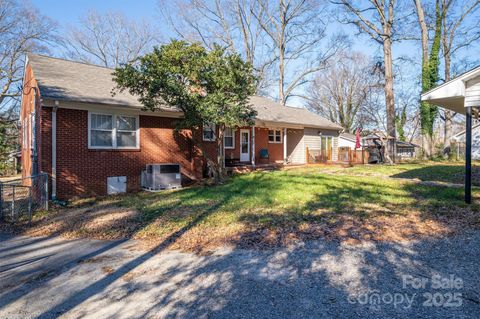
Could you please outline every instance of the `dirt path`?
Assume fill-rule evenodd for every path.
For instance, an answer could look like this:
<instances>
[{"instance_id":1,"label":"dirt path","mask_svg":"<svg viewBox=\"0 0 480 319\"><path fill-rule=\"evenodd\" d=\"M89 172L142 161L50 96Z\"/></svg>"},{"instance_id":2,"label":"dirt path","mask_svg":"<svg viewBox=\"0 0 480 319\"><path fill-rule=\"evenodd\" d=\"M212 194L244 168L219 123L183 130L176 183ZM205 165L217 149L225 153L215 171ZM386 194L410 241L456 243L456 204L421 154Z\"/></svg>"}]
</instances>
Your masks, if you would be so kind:
<instances>
[{"instance_id":1,"label":"dirt path","mask_svg":"<svg viewBox=\"0 0 480 319\"><path fill-rule=\"evenodd\" d=\"M289 248L262 251L242 250L218 250L207 257L165 250L170 243L159 245L155 253L138 250L136 241L102 241L82 240L68 241L58 238L29 238L0 234L0 318L30 317L101 318L172 317L181 318L293 318L346 317L449 318L453 317L480 318L480 275L478 271L480 231L459 236L437 240L397 244L385 243L371 243L351 246L334 242L317 241ZM451 285L442 289L433 286L435 278L447 280ZM430 296L436 296L435 303L428 303ZM380 296L380 301L376 302L375 296ZM420 288L414 285L424 283Z\"/></svg>"}]
</instances>

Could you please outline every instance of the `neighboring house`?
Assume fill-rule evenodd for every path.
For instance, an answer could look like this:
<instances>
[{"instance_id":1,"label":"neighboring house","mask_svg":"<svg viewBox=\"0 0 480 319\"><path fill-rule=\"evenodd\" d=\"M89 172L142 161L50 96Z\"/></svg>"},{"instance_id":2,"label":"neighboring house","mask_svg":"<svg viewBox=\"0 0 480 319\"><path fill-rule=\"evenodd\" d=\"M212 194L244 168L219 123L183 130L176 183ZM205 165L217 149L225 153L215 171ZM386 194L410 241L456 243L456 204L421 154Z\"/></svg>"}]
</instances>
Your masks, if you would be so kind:
<instances>
[{"instance_id":1,"label":"neighboring house","mask_svg":"<svg viewBox=\"0 0 480 319\"><path fill-rule=\"evenodd\" d=\"M479 160L480 160L480 122L479 124L473 125L472 128L472 146L471 150L472 154L472 159ZM457 152L457 154L462 153L464 148L466 140L465 139L466 137L465 130L462 131L452 136L452 140L456 142L456 147L460 148L461 145L462 150L461 152L458 148L457 150L451 150Z\"/></svg>"},{"instance_id":2,"label":"neighboring house","mask_svg":"<svg viewBox=\"0 0 480 319\"><path fill-rule=\"evenodd\" d=\"M339 147L347 147L351 149L355 149L356 143L356 137L354 134L346 133L341 133L339 136L338 148Z\"/></svg>"},{"instance_id":3,"label":"neighboring house","mask_svg":"<svg viewBox=\"0 0 480 319\"><path fill-rule=\"evenodd\" d=\"M112 70L103 67L37 55L29 55L26 60L21 114L22 128L22 173L24 177L44 171L49 174L52 197L65 198L76 196L91 196L107 194L107 177L126 177L126 191L140 190L141 171L150 163L180 163L182 174L191 179L203 178L205 163L191 139L189 131L175 132L175 124L182 115L180 111L167 105L154 112L144 110L136 98L126 92L111 95L115 85L111 77ZM250 101L258 113L254 126L228 130L225 135L225 155L231 165L255 165L273 163L306 163L306 148L317 149L329 147L330 161L336 161L340 126L304 109L287 107L262 97L254 96ZM215 157L215 145L213 138L217 128L206 125L203 132L203 143L208 156Z\"/></svg>"},{"instance_id":4,"label":"neighboring house","mask_svg":"<svg viewBox=\"0 0 480 319\"><path fill-rule=\"evenodd\" d=\"M352 164L362 164L368 161L368 154L364 151L362 147L356 148L356 135L348 133L341 133L339 136L338 151L339 155L338 156L339 162L347 163Z\"/></svg>"}]
</instances>

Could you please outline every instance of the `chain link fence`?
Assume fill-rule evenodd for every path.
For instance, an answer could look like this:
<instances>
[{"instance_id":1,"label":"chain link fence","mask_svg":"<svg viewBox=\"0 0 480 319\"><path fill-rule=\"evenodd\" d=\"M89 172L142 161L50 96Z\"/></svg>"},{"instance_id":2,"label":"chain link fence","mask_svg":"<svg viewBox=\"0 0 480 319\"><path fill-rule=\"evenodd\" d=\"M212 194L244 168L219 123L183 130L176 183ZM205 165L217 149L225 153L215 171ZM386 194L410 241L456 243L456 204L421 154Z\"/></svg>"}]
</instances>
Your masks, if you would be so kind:
<instances>
[{"instance_id":1,"label":"chain link fence","mask_svg":"<svg viewBox=\"0 0 480 319\"><path fill-rule=\"evenodd\" d=\"M28 219L30 222L35 211L48 210L48 176L45 172L41 174L19 179L11 180L6 182L0 183L0 219L10 222L16 222L21 219Z\"/></svg>"}]
</instances>

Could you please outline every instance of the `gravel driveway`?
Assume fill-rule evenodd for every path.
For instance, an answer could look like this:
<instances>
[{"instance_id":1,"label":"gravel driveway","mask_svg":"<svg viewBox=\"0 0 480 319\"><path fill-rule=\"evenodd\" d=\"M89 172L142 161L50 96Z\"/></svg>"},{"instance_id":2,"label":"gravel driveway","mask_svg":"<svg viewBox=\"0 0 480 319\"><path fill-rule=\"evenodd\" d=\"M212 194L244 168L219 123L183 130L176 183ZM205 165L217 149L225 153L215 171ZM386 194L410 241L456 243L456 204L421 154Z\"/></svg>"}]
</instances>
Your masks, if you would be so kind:
<instances>
[{"instance_id":1,"label":"gravel driveway","mask_svg":"<svg viewBox=\"0 0 480 319\"><path fill-rule=\"evenodd\" d=\"M50 317L131 318L149 317L162 318L350 318L364 317L381 318L387 317L408 318L480 318L480 280L479 263L480 231L465 235L435 240L397 244L387 243L373 243L358 245L347 245L336 242L315 241L293 247L265 251L219 250L207 257L167 250L161 245L155 253L138 250L135 241L122 241L112 242L85 240L68 241L58 238L29 238L0 234L0 318Z\"/></svg>"}]
</instances>

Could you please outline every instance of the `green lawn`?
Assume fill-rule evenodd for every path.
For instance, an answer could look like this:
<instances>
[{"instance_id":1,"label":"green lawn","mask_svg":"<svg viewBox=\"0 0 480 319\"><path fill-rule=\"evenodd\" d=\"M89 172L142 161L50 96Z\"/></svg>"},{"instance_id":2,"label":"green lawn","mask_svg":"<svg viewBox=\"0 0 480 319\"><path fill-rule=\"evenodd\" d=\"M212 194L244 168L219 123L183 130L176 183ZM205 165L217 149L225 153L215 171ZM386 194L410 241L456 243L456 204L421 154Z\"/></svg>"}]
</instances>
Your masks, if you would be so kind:
<instances>
[{"instance_id":1,"label":"green lawn","mask_svg":"<svg viewBox=\"0 0 480 319\"><path fill-rule=\"evenodd\" d=\"M380 176L396 178L417 179L423 181L433 181L451 183L463 184L465 171L464 163L432 162L427 162L425 163L404 163L397 165L390 166L388 165L361 165L343 168L336 166L325 167L323 171L331 171L340 172L343 174L349 174L369 176ZM474 184L480 185L478 176L480 172L480 169L477 162L473 164L474 178Z\"/></svg>"},{"instance_id":2,"label":"green lawn","mask_svg":"<svg viewBox=\"0 0 480 319\"><path fill-rule=\"evenodd\" d=\"M100 238L135 237L157 244L169 239L173 247L185 249L197 249L224 244L239 246L274 245L285 244L296 240L312 238L400 240L446 233L467 227L476 227L479 223L479 206L475 204L469 207L463 203L463 188L426 186L418 183L389 177L415 178L451 181L452 172L461 171L462 165L438 165L403 164L394 166L359 166L351 168L336 166L318 166L270 172L258 172L231 177L223 186L199 186L156 193L142 193L81 202L70 208L38 218L30 232L49 232L66 233L74 237L82 236ZM475 191L474 198L478 199L480 193Z\"/></svg>"}]
</instances>

